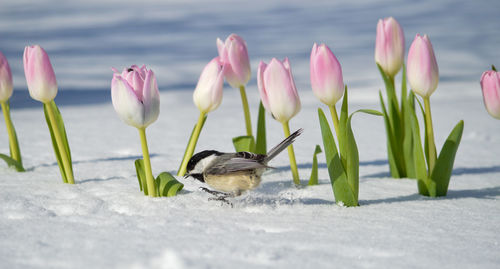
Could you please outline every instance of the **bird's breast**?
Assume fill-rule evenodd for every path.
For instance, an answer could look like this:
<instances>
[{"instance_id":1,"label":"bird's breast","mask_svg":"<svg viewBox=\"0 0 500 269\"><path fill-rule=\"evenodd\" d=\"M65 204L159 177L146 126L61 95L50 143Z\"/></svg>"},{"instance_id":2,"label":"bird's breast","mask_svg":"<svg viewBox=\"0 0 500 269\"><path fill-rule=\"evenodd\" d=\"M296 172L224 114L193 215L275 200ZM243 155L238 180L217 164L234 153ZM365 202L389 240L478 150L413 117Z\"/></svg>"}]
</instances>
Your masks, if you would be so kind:
<instances>
[{"instance_id":1,"label":"bird's breast","mask_svg":"<svg viewBox=\"0 0 500 269\"><path fill-rule=\"evenodd\" d=\"M208 185L217 190L225 192L238 193L256 188L260 184L261 180L261 175L263 171L243 171L239 172L217 175L209 174L205 174L205 181Z\"/></svg>"}]
</instances>

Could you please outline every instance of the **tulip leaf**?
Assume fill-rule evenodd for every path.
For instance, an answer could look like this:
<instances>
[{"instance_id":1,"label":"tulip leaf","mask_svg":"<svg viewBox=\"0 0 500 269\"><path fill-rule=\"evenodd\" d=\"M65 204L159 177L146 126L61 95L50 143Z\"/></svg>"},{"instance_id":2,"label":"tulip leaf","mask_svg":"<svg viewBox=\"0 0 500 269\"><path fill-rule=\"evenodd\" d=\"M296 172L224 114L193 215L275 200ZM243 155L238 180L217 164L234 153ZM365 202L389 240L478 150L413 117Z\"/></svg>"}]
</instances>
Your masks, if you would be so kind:
<instances>
[{"instance_id":1,"label":"tulip leaf","mask_svg":"<svg viewBox=\"0 0 500 269\"><path fill-rule=\"evenodd\" d=\"M144 166L144 162L143 159L136 159L135 162L136 172L139 184L140 190L144 192L145 195L148 195L148 190L147 186L146 177Z\"/></svg>"},{"instance_id":2,"label":"tulip leaf","mask_svg":"<svg viewBox=\"0 0 500 269\"><path fill-rule=\"evenodd\" d=\"M414 107L414 103L415 97L412 91L407 98L403 99L403 116L405 124L403 124L405 130L404 132L403 147L403 151L407 174L405 175L409 178L416 178L415 170L414 155L413 146L414 140L412 131L411 118L412 117L411 113L415 113Z\"/></svg>"},{"instance_id":3,"label":"tulip leaf","mask_svg":"<svg viewBox=\"0 0 500 269\"><path fill-rule=\"evenodd\" d=\"M348 92L347 85L345 85L345 88L342 102L340 118L339 124L340 134L337 134L338 137L337 137L339 145L340 156L344 167L347 165L345 157L347 153L346 135L345 131L344 131L347 125L348 113Z\"/></svg>"},{"instance_id":4,"label":"tulip leaf","mask_svg":"<svg viewBox=\"0 0 500 269\"><path fill-rule=\"evenodd\" d=\"M353 189L349 185L346 173L335 144L334 138L327 120L321 108L319 108L318 113L323 141L324 149L328 171L335 199L337 203L341 202L347 206L357 206L358 204Z\"/></svg>"},{"instance_id":5,"label":"tulip leaf","mask_svg":"<svg viewBox=\"0 0 500 269\"><path fill-rule=\"evenodd\" d=\"M317 154L322 153L321 147L318 145L316 145L313 155L312 168L310 177L308 183L309 186L314 185L318 185L318 165Z\"/></svg>"},{"instance_id":6,"label":"tulip leaf","mask_svg":"<svg viewBox=\"0 0 500 269\"><path fill-rule=\"evenodd\" d=\"M23 172L25 171L21 163L8 156L4 154L0 154L0 159L3 159L9 167L15 168L18 172Z\"/></svg>"},{"instance_id":7,"label":"tulip leaf","mask_svg":"<svg viewBox=\"0 0 500 269\"><path fill-rule=\"evenodd\" d=\"M383 118L388 121L388 123L391 127L392 134L390 136L386 127L386 131L388 138L392 141L390 146L392 153L392 157L388 156L391 173L392 176L396 178L405 177L406 175L405 163L403 151L403 137L404 133L402 116L400 111L397 97L395 89L394 77L387 75L383 70L378 63L377 66L386 86L387 102L386 115L388 116ZM391 159L393 159L393 164L390 163ZM397 168L397 172L393 170Z\"/></svg>"},{"instance_id":8,"label":"tulip leaf","mask_svg":"<svg viewBox=\"0 0 500 269\"><path fill-rule=\"evenodd\" d=\"M413 108L407 107L411 110L413 110L410 114L412 128L413 144L414 161L415 173L417 180L418 190L421 195L435 197L436 195L436 187L434 182L430 180L428 174L426 166L426 161L422 147L419 124L418 125L418 120Z\"/></svg>"},{"instance_id":9,"label":"tulip leaf","mask_svg":"<svg viewBox=\"0 0 500 269\"><path fill-rule=\"evenodd\" d=\"M255 150L255 141L253 136L237 136L239 137L234 137L232 140L236 151L238 152L245 151L250 152L254 152Z\"/></svg>"},{"instance_id":10,"label":"tulip leaf","mask_svg":"<svg viewBox=\"0 0 500 269\"><path fill-rule=\"evenodd\" d=\"M431 178L436 184L436 196L446 196L453 167L455 158L461 139L464 127L464 123L462 119L454 128L451 132L444 144L442 148L433 171L432 172Z\"/></svg>"},{"instance_id":11,"label":"tulip leaf","mask_svg":"<svg viewBox=\"0 0 500 269\"><path fill-rule=\"evenodd\" d=\"M260 101L259 108L257 125L256 144L255 149L255 153L260 154L266 154L267 152L266 132L265 109L262 103Z\"/></svg>"},{"instance_id":12,"label":"tulip leaf","mask_svg":"<svg viewBox=\"0 0 500 269\"><path fill-rule=\"evenodd\" d=\"M345 156L347 164L346 169L347 176L348 178L348 182L352 190L355 197L356 205L357 205L359 190L359 154L358 149L352 129L351 124L352 116L357 112L353 112L349 117L346 128L345 132L346 132L347 151L347 155Z\"/></svg>"},{"instance_id":13,"label":"tulip leaf","mask_svg":"<svg viewBox=\"0 0 500 269\"><path fill-rule=\"evenodd\" d=\"M178 181L177 182L176 178L169 173L167 172L161 172L155 180L158 187L159 193L160 196L169 197L176 196L179 191L183 189L184 185Z\"/></svg>"},{"instance_id":14,"label":"tulip leaf","mask_svg":"<svg viewBox=\"0 0 500 269\"><path fill-rule=\"evenodd\" d=\"M384 100L383 99L382 94L379 90L379 95L382 111L386 131L387 141L387 145L388 159L390 170L391 176L394 178L399 178L402 176L400 171L399 170L397 165L395 153L396 143L390 122L388 113L387 112Z\"/></svg>"}]
</instances>

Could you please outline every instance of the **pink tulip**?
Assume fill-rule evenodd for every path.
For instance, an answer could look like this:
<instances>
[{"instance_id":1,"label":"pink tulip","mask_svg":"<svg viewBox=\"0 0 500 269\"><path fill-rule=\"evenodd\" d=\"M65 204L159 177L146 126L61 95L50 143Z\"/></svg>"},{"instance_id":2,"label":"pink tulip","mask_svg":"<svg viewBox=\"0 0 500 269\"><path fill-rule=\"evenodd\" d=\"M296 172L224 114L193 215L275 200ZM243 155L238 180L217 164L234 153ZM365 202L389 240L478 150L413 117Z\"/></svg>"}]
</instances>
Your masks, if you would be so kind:
<instances>
[{"instance_id":1,"label":"pink tulip","mask_svg":"<svg viewBox=\"0 0 500 269\"><path fill-rule=\"evenodd\" d=\"M220 104L222 100L222 93L224 78L225 71L227 66L220 59L220 57L215 57L205 66L201 74L197 85L195 90L193 94L193 100L195 104L199 109L203 113L207 113L216 109Z\"/></svg>"},{"instance_id":2,"label":"pink tulip","mask_svg":"<svg viewBox=\"0 0 500 269\"><path fill-rule=\"evenodd\" d=\"M301 107L300 101L293 78L289 62L287 58L282 62L275 58L274 57L268 65L261 61L258 70L257 78L258 82L258 86L262 102L266 110L272 114L275 119L282 123L285 123L299 112Z\"/></svg>"},{"instance_id":3,"label":"pink tulip","mask_svg":"<svg viewBox=\"0 0 500 269\"><path fill-rule=\"evenodd\" d=\"M123 121L128 124L137 128L145 128L155 121L159 115L159 105L160 101L159 92L156 79L152 70L148 70L144 64L141 68L133 64L130 68L125 68L121 74L117 70L113 68L114 71L111 88L112 94L112 102L116 112Z\"/></svg>"},{"instance_id":4,"label":"pink tulip","mask_svg":"<svg viewBox=\"0 0 500 269\"><path fill-rule=\"evenodd\" d=\"M32 98L41 102L46 103L51 101L56 97L58 89L55 75L49 58L45 50L38 45L25 47L23 59L25 75L30 95Z\"/></svg>"},{"instance_id":5,"label":"pink tulip","mask_svg":"<svg viewBox=\"0 0 500 269\"><path fill-rule=\"evenodd\" d=\"M392 17L378 20L375 49L375 62L380 65L386 74L393 77L398 73L402 66L404 57L405 45L404 35L403 30L399 23Z\"/></svg>"},{"instance_id":6,"label":"pink tulip","mask_svg":"<svg viewBox=\"0 0 500 269\"><path fill-rule=\"evenodd\" d=\"M13 86L11 70L7 60L5 56L0 52L0 103L6 102L11 96L13 92Z\"/></svg>"},{"instance_id":7,"label":"pink tulip","mask_svg":"<svg viewBox=\"0 0 500 269\"><path fill-rule=\"evenodd\" d=\"M407 77L412 90L424 98L428 98L436 90L439 79L439 74L438 67L432 45L427 35L421 36L417 34L409 50L407 64Z\"/></svg>"},{"instance_id":8,"label":"pink tulip","mask_svg":"<svg viewBox=\"0 0 500 269\"><path fill-rule=\"evenodd\" d=\"M225 77L228 83L234 88L238 88L247 84L249 80L251 75L250 62L246 45L245 41L242 38L235 34L231 34L223 43L221 39L217 38L217 42L218 52L222 62L228 64L227 70L225 72Z\"/></svg>"},{"instance_id":9,"label":"pink tulip","mask_svg":"<svg viewBox=\"0 0 500 269\"><path fill-rule=\"evenodd\" d=\"M482 88L484 103L487 110L490 115L497 119L500 119L500 72L495 71L491 70L483 73L481 79L480 83Z\"/></svg>"},{"instance_id":10,"label":"pink tulip","mask_svg":"<svg viewBox=\"0 0 500 269\"><path fill-rule=\"evenodd\" d=\"M344 91L344 86L341 66L334 54L331 51L324 43L319 46L314 42L310 58L310 76L312 89L316 97L320 99L324 103L330 106L334 106L343 95Z\"/></svg>"}]
</instances>

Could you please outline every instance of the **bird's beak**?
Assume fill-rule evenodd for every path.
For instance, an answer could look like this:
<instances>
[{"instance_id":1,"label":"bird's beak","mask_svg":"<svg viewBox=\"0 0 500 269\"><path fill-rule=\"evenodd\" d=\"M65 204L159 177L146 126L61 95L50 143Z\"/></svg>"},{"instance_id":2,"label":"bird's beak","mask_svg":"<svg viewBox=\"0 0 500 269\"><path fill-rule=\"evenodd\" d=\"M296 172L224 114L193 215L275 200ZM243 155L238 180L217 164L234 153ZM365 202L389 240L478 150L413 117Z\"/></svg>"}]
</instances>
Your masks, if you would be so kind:
<instances>
[{"instance_id":1,"label":"bird's beak","mask_svg":"<svg viewBox=\"0 0 500 269\"><path fill-rule=\"evenodd\" d=\"M184 175L184 179L185 179L191 176L189 173L187 173Z\"/></svg>"}]
</instances>

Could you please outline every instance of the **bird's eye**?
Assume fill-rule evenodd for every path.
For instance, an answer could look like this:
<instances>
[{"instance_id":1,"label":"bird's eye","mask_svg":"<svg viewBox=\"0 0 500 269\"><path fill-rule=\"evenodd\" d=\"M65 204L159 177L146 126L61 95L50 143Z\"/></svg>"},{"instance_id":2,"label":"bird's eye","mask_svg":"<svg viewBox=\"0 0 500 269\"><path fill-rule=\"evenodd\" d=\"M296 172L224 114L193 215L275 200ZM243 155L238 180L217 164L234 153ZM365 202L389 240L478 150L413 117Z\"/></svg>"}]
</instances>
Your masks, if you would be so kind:
<instances>
[{"instance_id":1,"label":"bird's eye","mask_svg":"<svg viewBox=\"0 0 500 269\"><path fill-rule=\"evenodd\" d=\"M135 71L131 68L130 68L126 71L130 72Z\"/></svg>"}]
</instances>

